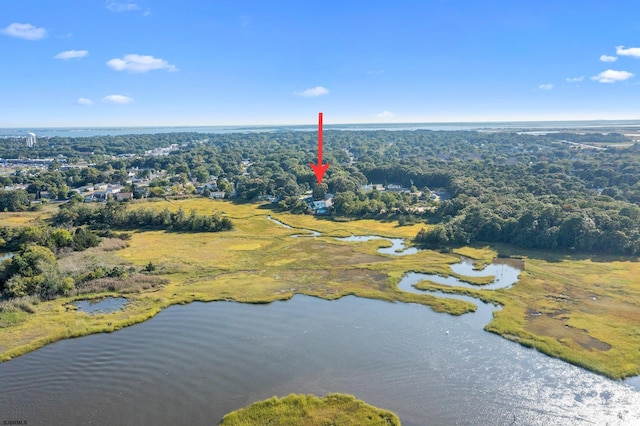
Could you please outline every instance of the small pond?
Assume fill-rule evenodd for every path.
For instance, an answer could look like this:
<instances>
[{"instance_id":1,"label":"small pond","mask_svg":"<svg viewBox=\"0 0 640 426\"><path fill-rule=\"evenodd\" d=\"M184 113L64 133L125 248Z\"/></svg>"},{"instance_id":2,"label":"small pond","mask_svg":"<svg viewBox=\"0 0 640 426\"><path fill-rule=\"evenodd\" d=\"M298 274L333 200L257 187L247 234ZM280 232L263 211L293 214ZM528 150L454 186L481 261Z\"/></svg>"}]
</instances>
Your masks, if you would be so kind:
<instances>
[{"instance_id":1,"label":"small pond","mask_svg":"<svg viewBox=\"0 0 640 426\"><path fill-rule=\"evenodd\" d=\"M128 299L121 297L108 297L103 299L83 300L74 302L73 305L77 307L79 311L85 312L91 315L106 313L112 313L121 310L128 303Z\"/></svg>"}]
</instances>

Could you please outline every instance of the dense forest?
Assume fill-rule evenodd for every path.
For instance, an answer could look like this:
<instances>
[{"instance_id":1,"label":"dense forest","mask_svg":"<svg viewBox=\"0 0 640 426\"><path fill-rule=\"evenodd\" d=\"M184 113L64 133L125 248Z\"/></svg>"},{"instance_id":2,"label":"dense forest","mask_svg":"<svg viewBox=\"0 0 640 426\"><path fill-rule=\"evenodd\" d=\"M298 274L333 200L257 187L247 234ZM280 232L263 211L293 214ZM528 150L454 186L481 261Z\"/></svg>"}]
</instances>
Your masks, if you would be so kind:
<instances>
[{"instance_id":1,"label":"dense forest","mask_svg":"<svg viewBox=\"0 0 640 426\"><path fill-rule=\"evenodd\" d=\"M99 182L122 184L137 197L195 193L199 185L210 185L203 192L222 191L239 202L275 198L277 208L309 214L309 206L300 196L310 192L316 200L333 193L332 215L336 217L374 217L397 220L401 223L425 222L425 230L415 237L418 243L434 247L461 245L478 242L501 242L521 247L592 253L640 255L640 146L622 133L551 133L539 135L502 132L442 131L377 131L324 131L325 161L331 164L321 186L307 163L316 159L316 132L290 132L211 134L183 133L82 138L41 138L36 149L29 150L18 140L1 141L0 157L20 156L32 158L64 154L68 166L83 160L92 163L89 167L65 168L65 162L56 160L42 172L20 171L0 178L0 185L27 184L26 191L32 198L42 191L48 191L54 198L67 199L73 195L72 188ZM158 171L164 171L143 190L130 180L130 170L136 170L137 176L149 176ZM0 197L3 206L19 205L25 208L25 194L13 195L3 192ZM404 189L399 191L364 191L363 184L396 184ZM145 150L177 144L179 149L160 156L144 155ZM443 190L448 196L437 202L428 196L431 190ZM81 223L97 223L95 218Z\"/></svg>"}]
</instances>

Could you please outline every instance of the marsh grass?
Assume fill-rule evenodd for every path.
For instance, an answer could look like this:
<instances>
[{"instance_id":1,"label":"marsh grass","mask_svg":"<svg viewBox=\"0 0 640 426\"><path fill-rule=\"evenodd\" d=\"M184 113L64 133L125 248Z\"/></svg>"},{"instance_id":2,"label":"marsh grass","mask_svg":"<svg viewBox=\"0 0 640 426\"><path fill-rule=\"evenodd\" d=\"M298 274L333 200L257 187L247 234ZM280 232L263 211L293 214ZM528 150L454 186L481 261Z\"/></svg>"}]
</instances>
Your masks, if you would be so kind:
<instances>
[{"instance_id":1,"label":"marsh grass","mask_svg":"<svg viewBox=\"0 0 640 426\"><path fill-rule=\"evenodd\" d=\"M273 397L269 399L255 403L247 407L225 415L219 425L224 426L249 426L262 425L285 426L329 426L333 425L350 426L400 426L400 420L394 413L370 405L350 395L340 394L329 394L325 397L321 398L311 395L300 395L292 394L282 398Z\"/></svg>"},{"instance_id":2,"label":"marsh grass","mask_svg":"<svg viewBox=\"0 0 640 426\"><path fill-rule=\"evenodd\" d=\"M453 253L478 261L476 264L480 265L484 263L489 265L497 255L496 251L490 247L485 246L483 247L463 247L452 249Z\"/></svg>"},{"instance_id":3,"label":"marsh grass","mask_svg":"<svg viewBox=\"0 0 640 426\"><path fill-rule=\"evenodd\" d=\"M640 374L640 302L640 264L629 260L623 261L598 262L587 259L579 260L564 259L559 261L554 258L551 262L539 259L527 259L527 271L521 275L520 281L510 289L496 291L505 307L494 314L495 318L485 329L534 348L544 353L617 379Z\"/></svg>"},{"instance_id":4,"label":"marsh grass","mask_svg":"<svg viewBox=\"0 0 640 426\"><path fill-rule=\"evenodd\" d=\"M35 313L34 306L39 303L39 299L35 296L24 296L22 297L0 301L0 313L17 312L21 311L28 313Z\"/></svg>"},{"instance_id":5,"label":"marsh grass","mask_svg":"<svg viewBox=\"0 0 640 426\"><path fill-rule=\"evenodd\" d=\"M454 273L450 273L449 275L455 277L460 281L469 284L481 287L487 285L494 283L496 277L492 275L486 276L467 276ZM484 267L478 269L480 270L484 269ZM445 276L447 275L442 275Z\"/></svg>"},{"instance_id":6,"label":"marsh grass","mask_svg":"<svg viewBox=\"0 0 640 426\"><path fill-rule=\"evenodd\" d=\"M140 293L144 291L158 288L163 285L169 283L169 280L158 276L137 273L123 278L101 278L77 284L75 294L89 294L107 292L115 292L123 294Z\"/></svg>"},{"instance_id":7,"label":"marsh grass","mask_svg":"<svg viewBox=\"0 0 640 426\"><path fill-rule=\"evenodd\" d=\"M100 279L79 287L77 297L86 297L126 294L130 302L121 312L90 316L64 308L74 297L28 305L26 310L16 306L0 311L0 359L7 359L60 339L100 332L109 332L148 319L170 305L201 301L229 300L247 303L264 303L291 298L295 293L330 299L351 295L393 302L417 303L431 307L435 311L458 315L476 310L474 303L400 291L396 284L409 271L454 276L449 265L460 261L458 255L474 258L478 263L490 263L498 253L525 258L526 266L518 283L508 289L488 290L442 286L427 282L419 283L422 288L467 295L502 306L485 329L550 355L614 378L640 374L640 264L633 259L557 255L538 251L516 251L508 247L466 247L455 249L455 254L424 250L410 256L381 255L376 249L386 243L380 240L358 243L335 241L332 236L371 235L412 238L420 227L400 227L390 222L361 221L335 222L325 218L272 212L254 204L193 198L185 200L133 203L130 208L179 209L207 214L217 211L232 218L235 229L214 234L172 233L159 231L133 232L126 248L119 242L105 242L99 247L63 255L59 260L61 272L73 275L92 268L121 266L139 271L152 262L156 268L153 275L135 274L124 280ZM292 238L302 229L318 230L323 236ZM492 277L457 277L478 285L486 284ZM288 230L267 219L267 214L293 227Z\"/></svg>"},{"instance_id":8,"label":"marsh grass","mask_svg":"<svg viewBox=\"0 0 640 426\"><path fill-rule=\"evenodd\" d=\"M103 238L100 244L101 249L105 251L114 251L121 250L128 247L129 243L125 240L118 238Z\"/></svg>"},{"instance_id":9,"label":"marsh grass","mask_svg":"<svg viewBox=\"0 0 640 426\"><path fill-rule=\"evenodd\" d=\"M12 212L0 212L0 226L17 227L22 227L37 224L52 217L57 211L59 207L55 204L43 204L38 211Z\"/></svg>"}]
</instances>

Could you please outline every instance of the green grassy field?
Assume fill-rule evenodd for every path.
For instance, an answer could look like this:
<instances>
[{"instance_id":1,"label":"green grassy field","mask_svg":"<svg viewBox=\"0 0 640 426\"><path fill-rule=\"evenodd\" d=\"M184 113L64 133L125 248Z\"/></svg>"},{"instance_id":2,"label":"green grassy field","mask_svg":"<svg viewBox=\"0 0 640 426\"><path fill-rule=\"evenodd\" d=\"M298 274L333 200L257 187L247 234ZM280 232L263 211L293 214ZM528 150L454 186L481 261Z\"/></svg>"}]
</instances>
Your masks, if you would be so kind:
<instances>
[{"instance_id":1,"label":"green grassy field","mask_svg":"<svg viewBox=\"0 0 640 426\"><path fill-rule=\"evenodd\" d=\"M163 280L161 285L138 286L109 293L77 295L29 305L27 310L0 312L0 359L6 360L60 339L100 332L109 332L146 320L170 305L201 301L231 300L249 303L264 303L291 298L296 293L331 299L349 295L395 302L417 303L429 306L435 311L458 315L474 311L475 305L462 301L401 292L397 288L398 281L408 271L452 275L449 265L460 260L456 255L427 250L408 256L379 255L376 248L388 244L383 240L355 243L336 241L333 236L374 235L412 238L423 225L400 227L392 222L360 221L336 222L323 218L277 213L255 204L234 204L229 202L196 198L187 200L134 203L129 208L183 209L205 214L219 211L233 219L234 229L228 232L195 234L158 231L134 232L127 248L115 251L98 248L70 255L60 260L60 267L70 269L80 264L99 265L132 265L139 269L152 262L156 267L155 275ZM595 259L559 256L548 253L508 253L508 248L500 247L499 251L524 258L525 270L512 288L492 291L482 289L488 278L465 278L478 285L478 289L456 289L423 282L422 287L469 295L503 305L486 329L551 355L614 378L640 374L640 263L626 259ZM123 294L131 301L123 311L91 316L70 308L71 301L101 296ZM475 259L478 265L490 263L498 251L490 247L464 247L453 252ZM290 237L304 233L303 228L322 232L321 238ZM293 227L288 230L267 219L267 214Z\"/></svg>"},{"instance_id":2,"label":"green grassy field","mask_svg":"<svg viewBox=\"0 0 640 426\"><path fill-rule=\"evenodd\" d=\"M50 217L57 212L57 205L53 204L41 204L38 211L12 212L0 212L0 226L15 227L21 227L36 224L42 220L42 219Z\"/></svg>"},{"instance_id":3,"label":"green grassy field","mask_svg":"<svg viewBox=\"0 0 640 426\"><path fill-rule=\"evenodd\" d=\"M392 412L374 407L352 396L343 394L329 394L322 399L312 395L298 395L292 394L282 398L273 397L253 404L248 407L226 414L220 424L222 426L253 426L262 425L285 426L330 426L334 425L347 426L397 426L401 424L399 418Z\"/></svg>"}]
</instances>

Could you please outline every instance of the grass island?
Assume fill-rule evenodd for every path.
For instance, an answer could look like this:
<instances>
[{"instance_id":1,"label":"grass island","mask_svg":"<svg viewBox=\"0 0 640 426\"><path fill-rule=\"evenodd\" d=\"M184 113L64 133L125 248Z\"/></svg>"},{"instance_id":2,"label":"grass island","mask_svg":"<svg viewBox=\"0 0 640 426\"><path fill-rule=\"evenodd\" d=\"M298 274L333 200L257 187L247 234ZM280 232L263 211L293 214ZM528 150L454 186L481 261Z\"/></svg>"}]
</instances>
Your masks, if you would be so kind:
<instances>
[{"instance_id":1,"label":"grass island","mask_svg":"<svg viewBox=\"0 0 640 426\"><path fill-rule=\"evenodd\" d=\"M247 407L225 415L219 425L223 426L251 426L255 425L302 426L338 425L345 426L353 425L382 426L400 426L400 420L394 413L370 405L350 395L334 393L321 398L311 395L300 395L292 394L282 398L273 397L266 400L254 403Z\"/></svg>"}]
</instances>

